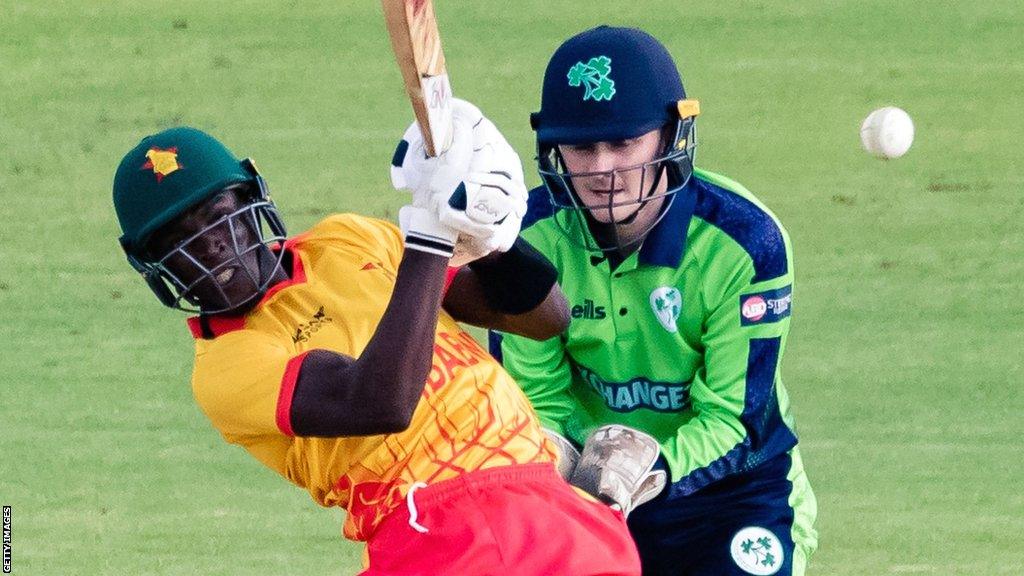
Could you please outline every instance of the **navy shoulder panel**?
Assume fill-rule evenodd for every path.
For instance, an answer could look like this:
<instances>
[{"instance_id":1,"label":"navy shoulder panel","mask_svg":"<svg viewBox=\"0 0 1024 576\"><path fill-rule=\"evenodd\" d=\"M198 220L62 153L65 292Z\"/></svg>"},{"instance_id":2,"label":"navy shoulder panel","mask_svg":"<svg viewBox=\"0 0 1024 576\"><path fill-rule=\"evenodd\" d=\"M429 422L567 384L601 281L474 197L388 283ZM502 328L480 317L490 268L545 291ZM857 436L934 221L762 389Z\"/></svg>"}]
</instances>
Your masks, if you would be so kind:
<instances>
[{"instance_id":1,"label":"navy shoulder panel","mask_svg":"<svg viewBox=\"0 0 1024 576\"><path fill-rule=\"evenodd\" d=\"M531 190L529 194L527 211L523 219L521 227L523 231L538 221L549 217L553 215L555 211L550 199L550 195L545 186L541 185Z\"/></svg>"},{"instance_id":2,"label":"navy shoulder panel","mask_svg":"<svg viewBox=\"0 0 1024 576\"><path fill-rule=\"evenodd\" d=\"M781 337L762 339L751 339L748 352L744 406L740 419L746 432L746 437L725 454L706 466L695 470L670 486L670 497L686 496L733 474L747 473L784 454L797 444L797 437L784 422L779 404L775 376L781 356ZM782 474L788 473L788 464Z\"/></svg>"},{"instance_id":3,"label":"navy shoulder panel","mask_svg":"<svg viewBox=\"0 0 1024 576\"><path fill-rule=\"evenodd\" d=\"M753 262L755 273L752 283L769 280L785 275L788 270L788 262L784 237L780 228L770 214L760 207L741 195L737 193L702 179L694 178L697 183L697 203L695 209L695 215L724 232L740 245L749 255Z\"/></svg>"},{"instance_id":4,"label":"navy shoulder panel","mask_svg":"<svg viewBox=\"0 0 1024 576\"><path fill-rule=\"evenodd\" d=\"M503 334L494 330L488 330L488 346L490 354L501 364L503 364L503 352L502 350Z\"/></svg>"}]
</instances>

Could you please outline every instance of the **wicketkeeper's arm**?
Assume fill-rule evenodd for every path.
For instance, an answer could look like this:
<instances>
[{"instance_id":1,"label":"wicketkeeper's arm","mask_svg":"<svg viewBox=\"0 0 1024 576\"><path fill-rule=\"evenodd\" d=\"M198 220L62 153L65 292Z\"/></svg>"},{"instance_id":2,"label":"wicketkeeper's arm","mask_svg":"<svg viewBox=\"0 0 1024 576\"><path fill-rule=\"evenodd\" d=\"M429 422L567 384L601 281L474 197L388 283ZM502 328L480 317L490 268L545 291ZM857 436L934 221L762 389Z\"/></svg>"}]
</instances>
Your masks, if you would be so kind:
<instances>
[{"instance_id":1,"label":"wicketkeeper's arm","mask_svg":"<svg viewBox=\"0 0 1024 576\"><path fill-rule=\"evenodd\" d=\"M575 425L577 404L569 391L572 381L572 372L562 338L557 336L541 341L521 336L492 331L489 335L490 353L500 361L526 395L544 427L563 436L569 436L569 429L579 428Z\"/></svg>"},{"instance_id":2,"label":"wicketkeeper's arm","mask_svg":"<svg viewBox=\"0 0 1024 576\"><path fill-rule=\"evenodd\" d=\"M789 309L793 279L791 267L773 278L761 279L749 258L735 262L731 270L719 264L721 282L708 278L701 287L709 307L702 342L705 352L705 370L697 374L690 386L690 402L697 415L679 428L674 437L662 444L662 453L667 461L673 480L673 488L683 494L691 493L723 477L745 469L750 464L787 450L795 444L796 438L786 424L788 399L778 391L779 371L790 325ZM784 231L778 249L786 253L788 262L793 262Z\"/></svg>"}]
</instances>

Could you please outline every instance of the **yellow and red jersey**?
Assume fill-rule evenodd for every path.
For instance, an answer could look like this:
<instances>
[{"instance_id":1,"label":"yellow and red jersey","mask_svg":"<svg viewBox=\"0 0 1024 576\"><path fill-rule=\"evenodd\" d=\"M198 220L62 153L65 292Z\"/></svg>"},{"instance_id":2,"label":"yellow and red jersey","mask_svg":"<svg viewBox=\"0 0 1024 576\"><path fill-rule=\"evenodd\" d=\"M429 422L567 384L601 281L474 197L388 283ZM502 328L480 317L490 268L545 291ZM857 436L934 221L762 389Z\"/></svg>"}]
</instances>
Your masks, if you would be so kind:
<instances>
[{"instance_id":1,"label":"yellow and red jersey","mask_svg":"<svg viewBox=\"0 0 1024 576\"><path fill-rule=\"evenodd\" d=\"M341 506L349 511L343 534L353 540L366 540L388 513L401 503L414 482L436 483L470 471L500 466L553 461L555 457L526 398L500 365L443 311L436 329L432 369L408 430L396 434L337 438L306 438L294 436L288 412L304 355L317 348L358 358L370 340L391 297L403 246L399 230L388 222L352 215L335 215L285 244L291 258L291 279L273 287L253 311L242 317L191 318L189 322L197 341L193 388L198 404L227 441L244 447L257 459L309 493L322 506Z\"/></svg>"}]
</instances>

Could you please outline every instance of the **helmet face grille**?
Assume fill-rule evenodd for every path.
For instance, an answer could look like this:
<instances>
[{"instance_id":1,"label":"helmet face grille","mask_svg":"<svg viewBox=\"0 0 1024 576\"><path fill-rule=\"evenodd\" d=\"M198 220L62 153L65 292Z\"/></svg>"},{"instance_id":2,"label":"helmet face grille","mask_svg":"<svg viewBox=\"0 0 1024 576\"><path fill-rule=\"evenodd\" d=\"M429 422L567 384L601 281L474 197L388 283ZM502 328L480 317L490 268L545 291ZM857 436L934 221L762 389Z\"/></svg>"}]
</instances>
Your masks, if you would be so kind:
<instances>
[{"instance_id":1,"label":"helmet face grille","mask_svg":"<svg viewBox=\"0 0 1024 576\"><path fill-rule=\"evenodd\" d=\"M531 115L531 127L536 131L538 169L556 211L567 213L555 218L570 241L591 251L604 252L634 249L660 221L672 203L674 195L687 185L692 174L695 143L694 121L700 110L696 100L688 100L675 61L664 45L648 33L634 28L599 26L570 37L552 55L544 75L540 110ZM570 173L558 152L559 145L581 145L629 140L662 128L670 136L660 154L641 165L621 167L599 174ZM582 178L592 178L587 184L589 206L574 187ZM606 192L592 188L594 179L609 185ZM603 202L594 205L595 193ZM638 191L634 189L637 179L641 182ZM623 189L633 198L623 198Z\"/></svg>"},{"instance_id":2,"label":"helmet face grille","mask_svg":"<svg viewBox=\"0 0 1024 576\"><path fill-rule=\"evenodd\" d=\"M193 313L216 314L240 310L262 297L268 289L282 263L285 253L282 245L285 239L285 233L273 202L260 200L248 204L208 225L195 234L181 241L171 250L154 261L137 263L150 286L162 302L169 307ZM211 231L226 228L231 239L226 257L213 264L204 264L198 256L200 245ZM200 291L219 294L218 303L200 301L197 295ZM239 243L242 228L247 229L252 240L243 244ZM224 290L228 282L243 284L234 290Z\"/></svg>"},{"instance_id":3,"label":"helmet face grille","mask_svg":"<svg viewBox=\"0 0 1024 576\"><path fill-rule=\"evenodd\" d=\"M628 251L635 248L660 221L671 205L675 195L686 186L692 174L694 153L696 144L694 118L685 118L677 121L673 135L656 158L644 163L599 172L570 172L556 145L538 144L538 171L549 193L550 200L555 212L555 223L571 243L592 252ZM606 202L586 204L581 198L572 182L596 177L606 183ZM649 210L659 211L641 230L631 226L641 213ZM631 179L640 183L635 195L616 191L620 183ZM668 180L664 192L654 192L660 185L663 178Z\"/></svg>"}]
</instances>

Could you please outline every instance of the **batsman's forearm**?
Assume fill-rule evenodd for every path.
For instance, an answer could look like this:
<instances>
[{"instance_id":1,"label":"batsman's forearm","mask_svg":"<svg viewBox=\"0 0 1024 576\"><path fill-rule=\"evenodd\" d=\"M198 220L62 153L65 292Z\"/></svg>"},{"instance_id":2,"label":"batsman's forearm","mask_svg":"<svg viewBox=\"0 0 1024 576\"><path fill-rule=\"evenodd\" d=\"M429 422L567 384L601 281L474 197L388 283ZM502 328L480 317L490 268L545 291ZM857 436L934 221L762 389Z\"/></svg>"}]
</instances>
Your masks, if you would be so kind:
<instances>
[{"instance_id":1,"label":"batsman's forearm","mask_svg":"<svg viewBox=\"0 0 1024 576\"><path fill-rule=\"evenodd\" d=\"M506 253L493 254L472 263L459 271L444 301L445 309L460 321L508 333L518 334L538 340L544 340L560 334L568 327L569 319L568 305L557 282L557 272L549 261L522 239L518 239Z\"/></svg>"},{"instance_id":2,"label":"batsman's forearm","mask_svg":"<svg viewBox=\"0 0 1024 576\"><path fill-rule=\"evenodd\" d=\"M313 350L304 358L296 387L291 411L292 427L299 436L334 437L396 433L407 428L417 405L432 364L433 346L447 261L445 257L407 249L398 270L392 297L371 339L358 359L326 350Z\"/></svg>"},{"instance_id":3,"label":"batsman's forearm","mask_svg":"<svg viewBox=\"0 0 1024 576\"><path fill-rule=\"evenodd\" d=\"M363 385L377 401L388 398L407 423L416 407L431 368L436 329L443 293L448 258L415 250L406 250L397 272L395 287L390 301L373 336L354 366Z\"/></svg>"}]
</instances>

